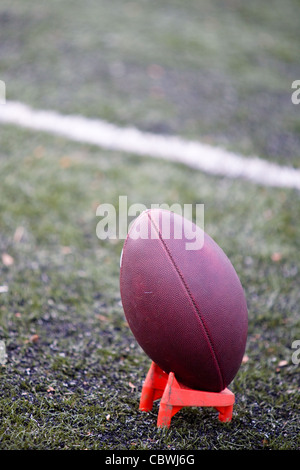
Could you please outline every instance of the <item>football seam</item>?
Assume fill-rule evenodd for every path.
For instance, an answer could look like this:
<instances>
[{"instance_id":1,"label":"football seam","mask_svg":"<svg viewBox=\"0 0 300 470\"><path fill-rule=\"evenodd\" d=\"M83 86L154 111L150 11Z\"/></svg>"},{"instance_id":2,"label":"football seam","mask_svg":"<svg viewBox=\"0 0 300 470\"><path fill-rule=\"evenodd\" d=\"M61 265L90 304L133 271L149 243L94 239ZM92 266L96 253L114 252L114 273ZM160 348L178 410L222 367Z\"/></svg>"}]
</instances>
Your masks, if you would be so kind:
<instances>
[{"instance_id":1,"label":"football seam","mask_svg":"<svg viewBox=\"0 0 300 470\"><path fill-rule=\"evenodd\" d=\"M182 273L176 263L167 245L162 237L159 229L156 225L155 221L151 217L150 212L146 212L150 221L153 225L157 232L160 240L162 244L163 248L166 252L175 270L180 278L183 285L194 308L197 313L197 317L200 321L200 325L204 331L207 342L210 349L212 353L212 356L217 366L218 371L222 389L226 388L225 387L225 383L221 369L212 340L210 336L208 328L203 319L200 312L196 302L186 282Z\"/></svg>"}]
</instances>

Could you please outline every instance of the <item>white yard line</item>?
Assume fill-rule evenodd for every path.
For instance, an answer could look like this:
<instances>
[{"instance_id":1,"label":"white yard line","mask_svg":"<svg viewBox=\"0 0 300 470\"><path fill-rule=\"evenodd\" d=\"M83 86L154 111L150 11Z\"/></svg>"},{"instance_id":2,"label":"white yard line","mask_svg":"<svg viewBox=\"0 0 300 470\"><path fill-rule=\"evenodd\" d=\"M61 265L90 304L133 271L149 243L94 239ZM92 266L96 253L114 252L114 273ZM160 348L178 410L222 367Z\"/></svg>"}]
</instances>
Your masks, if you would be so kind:
<instances>
[{"instance_id":1,"label":"white yard line","mask_svg":"<svg viewBox=\"0 0 300 470\"><path fill-rule=\"evenodd\" d=\"M201 171L215 175L246 179L256 183L268 186L294 188L300 190L300 170L284 166L280 166L257 157L244 157L216 147L211 146L195 141L189 141L176 136L163 136L140 131L134 128L122 128L104 121L73 115L62 115L54 111L40 110L35 110L26 105L16 102L8 102L0 107L0 122L11 124L31 129L60 135L79 142L93 144L108 149L168 160L181 163Z\"/></svg>"}]
</instances>

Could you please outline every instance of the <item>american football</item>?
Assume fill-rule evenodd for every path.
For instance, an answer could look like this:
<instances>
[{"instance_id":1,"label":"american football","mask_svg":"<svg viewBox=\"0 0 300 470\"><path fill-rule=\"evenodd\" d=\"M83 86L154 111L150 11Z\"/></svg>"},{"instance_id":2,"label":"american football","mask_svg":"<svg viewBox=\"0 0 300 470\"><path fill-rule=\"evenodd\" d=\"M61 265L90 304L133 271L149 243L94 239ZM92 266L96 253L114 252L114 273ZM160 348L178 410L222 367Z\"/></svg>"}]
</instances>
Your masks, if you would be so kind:
<instances>
[{"instance_id":1,"label":"american football","mask_svg":"<svg viewBox=\"0 0 300 470\"><path fill-rule=\"evenodd\" d=\"M167 373L172 372L183 385L194 389L213 392L221 392L230 384L239 370L246 346L248 323L248 312L243 288L233 265L218 244L196 224L176 213L160 209L149 209L136 218L129 231L123 247L120 266L120 287L123 309L130 328L137 341L146 354L162 369ZM186 249L193 239L204 240L196 249Z\"/></svg>"}]
</instances>

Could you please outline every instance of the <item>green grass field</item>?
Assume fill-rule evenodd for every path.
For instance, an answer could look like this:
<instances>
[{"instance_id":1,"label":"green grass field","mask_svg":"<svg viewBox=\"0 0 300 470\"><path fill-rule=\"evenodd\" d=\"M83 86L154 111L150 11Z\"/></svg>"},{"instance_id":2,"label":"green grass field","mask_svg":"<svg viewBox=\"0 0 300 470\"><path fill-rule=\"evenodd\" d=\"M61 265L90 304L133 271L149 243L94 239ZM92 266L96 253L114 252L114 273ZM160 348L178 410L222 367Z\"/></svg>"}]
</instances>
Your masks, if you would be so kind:
<instances>
[{"instance_id":1,"label":"green grass field","mask_svg":"<svg viewBox=\"0 0 300 470\"><path fill-rule=\"evenodd\" d=\"M299 365L293 362L293 342L300 339L299 304L300 196L298 191L262 187L248 182L210 176L176 164L101 149L39 132L33 132L7 125L0 126L0 338L6 344L7 360L0 370L0 449L67 450L149 450L246 449L299 450ZM104 119L122 125L135 125L140 129L197 139L248 155L254 154L278 163L299 167L300 108L291 103L291 83L300 77L299 6L297 0L246 3L238 0L222 1L129 1L45 2L5 0L0 5L0 79L6 81L7 99L24 102L34 107ZM119 260L124 240L98 240L96 209L101 202L117 205L120 194L128 196L128 203L205 204L205 229L222 247L233 263L245 289L249 311L249 331L245 361L230 387L237 396L231 423L220 423L213 409L185 408L173 417L170 430L156 428L158 403L149 414L138 411L141 387L151 362L138 346L127 325L120 301L119 282Z\"/></svg>"}]
</instances>

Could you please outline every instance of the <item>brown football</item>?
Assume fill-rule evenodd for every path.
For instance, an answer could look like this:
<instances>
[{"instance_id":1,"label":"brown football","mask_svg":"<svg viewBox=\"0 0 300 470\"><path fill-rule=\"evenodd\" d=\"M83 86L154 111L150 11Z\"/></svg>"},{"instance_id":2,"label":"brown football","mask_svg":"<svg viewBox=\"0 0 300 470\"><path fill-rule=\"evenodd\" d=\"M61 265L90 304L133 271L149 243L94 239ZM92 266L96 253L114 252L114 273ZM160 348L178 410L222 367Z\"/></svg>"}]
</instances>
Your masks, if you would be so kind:
<instances>
[{"instance_id":1,"label":"brown football","mask_svg":"<svg viewBox=\"0 0 300 470\"><path fill-rule=\"evenodd\" d=\"M172 372L182 384L193 389L216 392L220 392L229 385L239 370L246 346L248 322L247 306L243 288L234 268L226 255L213 239L192 222L173 212L160 209L149 209L136 218L129 231L122 251L120 271L120 287L122 303L126 318L136 340L151 360L167 373ZM186 249L196 235L203 244L195 249Z\"/></svg>"}]
</instances>

